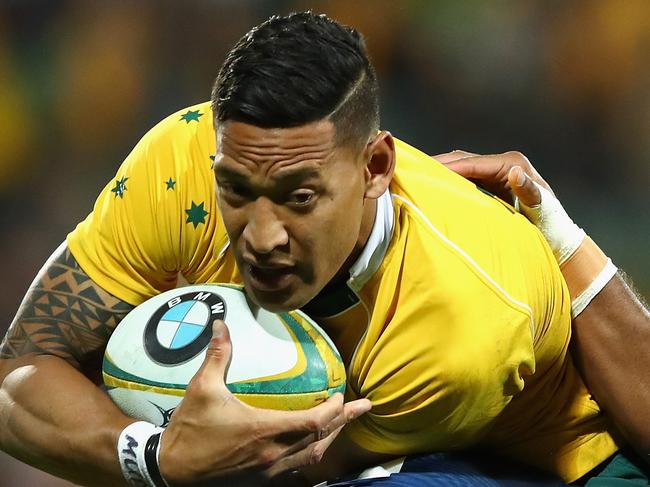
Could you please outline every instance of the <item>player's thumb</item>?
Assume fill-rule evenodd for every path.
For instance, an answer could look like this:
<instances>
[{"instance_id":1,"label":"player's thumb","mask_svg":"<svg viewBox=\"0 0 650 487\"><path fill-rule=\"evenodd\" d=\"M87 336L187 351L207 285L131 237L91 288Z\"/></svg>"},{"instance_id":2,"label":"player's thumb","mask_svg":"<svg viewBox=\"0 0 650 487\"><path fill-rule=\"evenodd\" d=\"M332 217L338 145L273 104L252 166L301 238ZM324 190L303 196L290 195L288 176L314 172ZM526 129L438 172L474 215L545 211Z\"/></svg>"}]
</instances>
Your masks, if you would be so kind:
<instances>
[{"instance_id":1,"label":"player's thumb","mask_svg":"<svg viewBox=\"0 0 650 487\"><path fill-rule=\"evenodd\" d=\"M508 173L508 180L515 197L524 205L529 207L533 207L541 203L541 194L537 185L524 171L520 166L513 166Z\"/></svg>"},{"instance_id":2,"label":"player's thumb","mask_svg":"<svg viewBox=\"0 0 650 487\"><path fill-rule=\"evenodd\" d=\"M210 375L210 382L216 384L225 385L225 377L231 360L232 346L228 329L225 323L221 320L214 320L212 327L212 337L209 343L203 363L197 374L206 374Z\"/></svg>"}]
</instances>

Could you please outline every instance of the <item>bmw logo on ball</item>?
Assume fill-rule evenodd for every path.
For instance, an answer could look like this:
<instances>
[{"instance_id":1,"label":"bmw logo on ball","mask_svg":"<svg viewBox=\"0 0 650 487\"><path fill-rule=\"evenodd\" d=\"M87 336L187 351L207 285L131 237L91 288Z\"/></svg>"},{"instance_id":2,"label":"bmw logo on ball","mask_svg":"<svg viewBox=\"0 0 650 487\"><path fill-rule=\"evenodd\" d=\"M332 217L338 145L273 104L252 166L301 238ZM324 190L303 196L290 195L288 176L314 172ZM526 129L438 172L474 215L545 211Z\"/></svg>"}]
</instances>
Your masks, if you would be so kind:
<instances>
[{"instance_id":1,"label":"bmw logo on ball","mask_svg":"<svg viewBox=\"0 0 650 487\"><path fill-rule=\"evenodd\" d=\"M211 324L216 319L224 319L226 312L224 300L219 295L209 292L192 292L175 297L159 307L149 320L144 331L144 348L151 359L161 365L176 365L187 361L198 355L210 342L212 335Z\"/></svg>"}]
</instances>

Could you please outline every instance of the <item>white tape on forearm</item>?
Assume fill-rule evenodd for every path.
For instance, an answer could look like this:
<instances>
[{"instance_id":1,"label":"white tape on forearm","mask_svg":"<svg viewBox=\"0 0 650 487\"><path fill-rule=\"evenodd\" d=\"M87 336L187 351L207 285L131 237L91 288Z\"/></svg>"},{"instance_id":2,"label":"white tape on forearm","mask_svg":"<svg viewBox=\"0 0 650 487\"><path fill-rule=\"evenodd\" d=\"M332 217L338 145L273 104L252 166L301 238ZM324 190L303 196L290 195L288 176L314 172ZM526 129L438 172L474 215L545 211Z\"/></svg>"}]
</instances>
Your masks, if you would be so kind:
<instances>
[{"instance_id":1,"label":"white tape on forearm","mask_svg":"<svg viewBox=\"0 0 650 487\"><path fill-rule=\"evenodd\" d=\"M540 231L546 239L560 266L567 283L572 298L571 311L572 318L578 316L613 277L616 273L617 269L612 262L585 233L582 229L575 224L566 212L558 200L550 191L534 182L541 194L541 203L530 207L523 204L516 198L515 203L515 208L526 216Z\"/></svg>"},{"instance_id":2,"label":"white tape on forearm","mask_svg":"<svg viewBox=\"0 0 650 487\"><path fill-rule=\"evenodd\" d=\"M165 430L148 422L140 421L128 425L122 432L118 440L117 450L121 469L124 477L130 485L140 487L157 487L156 483L152 480L147 468L145 458L145 448L148 440L152 436Z\"/></svg>"},{"instance_id":3,"label":"white tape on forearm","mask_svg":"<svg viewBox=\"0 0 650 487\"><path fill-rule=\"evenodd\" d=\"M572 300L571 309L571 315L573 319L580 314L589 304L593 299L605 286L614 276L617 272L617 267L612 263L611 259L608 259L607 263L600 273L588 287L579 296Z\"/></svg>"},{"instance_id":4,"label":"white tape on forearm","mask_svg":"<svg viewBox=\"0 0 650 487\"><path fill-rule=\"evenodd\" d=\"M552 193L545 188L533 182L541 192L541 203L530 207L523 204L516 198L515 203L515 208L526 216L541 232L547 241L559 264L564 263L578 248L585 237L585 232L573 222L558 200Z\"/></svg>"}]
</instances>

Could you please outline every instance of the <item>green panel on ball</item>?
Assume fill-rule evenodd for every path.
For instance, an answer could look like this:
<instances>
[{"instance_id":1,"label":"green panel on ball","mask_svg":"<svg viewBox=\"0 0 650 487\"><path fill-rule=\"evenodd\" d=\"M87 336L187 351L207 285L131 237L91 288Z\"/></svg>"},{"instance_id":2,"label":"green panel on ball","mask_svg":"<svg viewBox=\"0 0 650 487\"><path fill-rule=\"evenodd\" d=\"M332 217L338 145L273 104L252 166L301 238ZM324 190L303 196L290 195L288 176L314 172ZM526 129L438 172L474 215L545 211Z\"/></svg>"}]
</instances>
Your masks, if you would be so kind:
<instances>
[{"instance_id":1,"label":"green panel on ball","mask_svg":"<svg viewBox=\"0 0 650 487\"><path fill-rule=\"evenodd\" d=\"M231 383L226 385L230 391L237 394L289 394L322 391L328 390L330 385L328 380L327 367L312 339L302 326L289 313L281 313L277 315L288 327L302 347L306 360L307 366L302 374L297 376L260 382L256 380Z\"/></svg>"}]
</instances>

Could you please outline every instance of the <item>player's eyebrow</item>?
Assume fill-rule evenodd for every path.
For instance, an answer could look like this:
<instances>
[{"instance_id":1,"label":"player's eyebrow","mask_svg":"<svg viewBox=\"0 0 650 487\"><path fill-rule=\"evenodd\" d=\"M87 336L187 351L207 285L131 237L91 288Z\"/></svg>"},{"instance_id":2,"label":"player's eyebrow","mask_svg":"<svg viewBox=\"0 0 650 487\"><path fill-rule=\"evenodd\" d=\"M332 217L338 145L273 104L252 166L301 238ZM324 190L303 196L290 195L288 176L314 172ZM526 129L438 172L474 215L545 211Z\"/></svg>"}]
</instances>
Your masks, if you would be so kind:
<instances>
[{"instance_id":1,"label":"player's eyebrow","mask_svg":"<svg viewBox=\"0 0 650 487\"><path fill-rule=\"evenodd\" d=\"M289 167L279 171L270 178L273 180L285 184L297 184L309 179L316 179L320 177L320 171L315 167L305 167L295 168ZM214 166L214 172L218 178L225 178L234 181L248 181L249 177L236 170L223 165Z\"/></svg>"},{"instance_id":2,"label":"player's eyebrow","mask_svg":"<svg viewBox=\"0 0 650 487\"><path fill-rule=\"evenodd\" d=\"M215 165L213 169L217 177L221 177L226 178L231 180L244 181L248 179L245 175L237 171L222 165Z\"/></svg>"},{"instance_id":3,"label":"player's eyebrow","mask_svg":"<svg viewBox=\"0 0 650 487\"><path fill-rule=\"evenodd\" d=\"M320 172L317 167L289 167L285 169L282 169L275 174L272 178L273 180L290 183L298 183L310 179L316 179L320 177Z\"/></svg>"}]
</instances>

